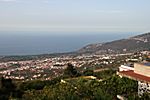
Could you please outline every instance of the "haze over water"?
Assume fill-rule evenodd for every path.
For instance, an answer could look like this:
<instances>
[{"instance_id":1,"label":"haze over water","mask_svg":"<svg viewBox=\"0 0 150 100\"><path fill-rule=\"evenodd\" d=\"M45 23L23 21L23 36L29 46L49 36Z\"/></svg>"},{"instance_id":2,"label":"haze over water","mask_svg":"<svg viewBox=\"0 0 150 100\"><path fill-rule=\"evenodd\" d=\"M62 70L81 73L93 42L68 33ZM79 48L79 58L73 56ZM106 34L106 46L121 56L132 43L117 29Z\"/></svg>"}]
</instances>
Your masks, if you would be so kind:
<instances>
[{"instance_id":1,"label":"haze over water","mask_svg":"<svg viewBox=\"0 0 150 100\"><path fill-rule=\"evenodd\" d=\"M131 33L133 32L127 33L103 33L93 32L87 33L89 32L83 32L79 33L79 32L71 34L71 33L68 34L66 33L43 32L0 32L0 55L32 55L37 54L54 53L58 53L75 51L79 49L88 44L94 43L98 43L111 41L119 39L127 38L131 36L133 36L138 34L140 33Z\"/></svg>"},{"instance_id":2,"label":"haze over water","mask_svg":"<svg viewBox=\"0 0 150 100\"><path fill-rule=\"evenodd\" d=\"M149 8L150 0L0 0L0 55L18 55L39 54L61 52L68 52L77 50L88 44L95 43L105 42L120 39L125 38L141 33L150 32L150 13Z\"/></svg>"}]
</instances>

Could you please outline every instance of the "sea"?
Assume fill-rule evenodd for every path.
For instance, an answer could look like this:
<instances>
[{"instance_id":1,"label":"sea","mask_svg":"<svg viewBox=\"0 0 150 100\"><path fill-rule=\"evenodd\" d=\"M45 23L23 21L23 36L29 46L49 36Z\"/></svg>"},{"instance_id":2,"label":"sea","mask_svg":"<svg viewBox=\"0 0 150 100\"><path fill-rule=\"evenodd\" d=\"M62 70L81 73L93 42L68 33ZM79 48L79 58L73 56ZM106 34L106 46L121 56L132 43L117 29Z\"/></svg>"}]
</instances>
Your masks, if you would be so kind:
<instances>
[{"instance_id":1,"label":"sea","mask_svg":"<svg viewBox=\"0 0 150 100\"><path fill-rule=\"evenodd\" d=\"M17 55L33 55L44 54L59 53L70 52L78 50L83 47L89 44L97 43L101 43L108 42L120 39L124 39L140 34L140 32L35 32L23 31L11 32L1 31L0 34L0 56Z\"/></svg>"}]
</instances>

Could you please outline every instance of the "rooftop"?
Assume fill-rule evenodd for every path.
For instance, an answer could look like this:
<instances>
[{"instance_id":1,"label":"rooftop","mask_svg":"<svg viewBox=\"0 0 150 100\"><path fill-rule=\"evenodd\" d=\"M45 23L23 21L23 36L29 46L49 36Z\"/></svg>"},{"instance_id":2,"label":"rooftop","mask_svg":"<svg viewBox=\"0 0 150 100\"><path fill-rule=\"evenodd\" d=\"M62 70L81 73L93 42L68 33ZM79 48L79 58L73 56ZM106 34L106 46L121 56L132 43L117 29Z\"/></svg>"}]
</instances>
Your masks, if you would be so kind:
<instances>
[{"instance_id":1,"label":"rooftop","mask_svg":"<svg viewBox=\"0 0 150 100\"><path fill-rule=\"evenodd\" d=\"M146 82L150 83L150 77L144 76L145 75L138 74L131 70L127 71L122 71L118 73L120 75L134 80Z\"/></svg>"}]
</instances>

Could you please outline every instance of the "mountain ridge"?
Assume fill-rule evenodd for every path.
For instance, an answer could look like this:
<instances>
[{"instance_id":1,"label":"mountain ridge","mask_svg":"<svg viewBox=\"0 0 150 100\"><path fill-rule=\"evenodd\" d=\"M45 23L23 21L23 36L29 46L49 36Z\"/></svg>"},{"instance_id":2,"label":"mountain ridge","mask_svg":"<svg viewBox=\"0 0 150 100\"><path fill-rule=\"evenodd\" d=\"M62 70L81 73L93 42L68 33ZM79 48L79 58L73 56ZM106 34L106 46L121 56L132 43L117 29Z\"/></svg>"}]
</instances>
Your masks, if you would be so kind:
<instances>
[{"instance_id":1,"label":"mountain ridge","mask_svg":"<svg viewBox=\"0 0 150 100\"><path fill-rule=\"evenodd\" d=\"M14 56L0 56L0 60L1 62L14 61L28 60L39 59L47 58L52 57L66 56L65 55L73 56L85 54L109 54L126 53L137 52L143 50L150 50L150 31L149 33L141 34L136 36L130 37L126 39L121 39L113 41L102 43L90 44L76 51L63 53L44 54L36 55L26 55L22 56L24 55L16 56L18 55Z\"/></svg>"},{"instance_id":2,"label":"mountain ridge","mask_svg":"<svg viewBox=\"0 0 150 100\"><path fill-rule=\"evenodd\" d=\"M109 53L107 54L112 53L122 53L133 52L137 52L143 50L150 50L150 32L147 33L143 34L141 34L136 36L130 37L126 39L122 39L109 42L103 43L90 44L86 46L85 46L77 51L77 53L81 53L79 54L86 53L93 53L100 54Z\"/></svg>"}]
</instances>

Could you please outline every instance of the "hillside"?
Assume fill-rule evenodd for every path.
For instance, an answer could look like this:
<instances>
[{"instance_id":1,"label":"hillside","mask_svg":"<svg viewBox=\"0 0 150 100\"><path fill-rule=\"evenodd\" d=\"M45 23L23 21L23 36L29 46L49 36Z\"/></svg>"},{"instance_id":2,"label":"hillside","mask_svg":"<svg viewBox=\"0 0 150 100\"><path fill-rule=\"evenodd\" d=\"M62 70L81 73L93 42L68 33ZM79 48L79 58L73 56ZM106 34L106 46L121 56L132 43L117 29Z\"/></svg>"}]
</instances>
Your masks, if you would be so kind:
<instances>
[{"instance_id":1,"label":"hillside","mask_svg":"<svg viewBox=\"0 0 150 100\"><path fill-rule=\"evenodd\" d=\"M110 53L117 53L134 52L142 50L150 50L150 33L144 33L146 34L139 35L125 39L117 40L111 42L103 43L91 44L84 47L77 51L79 53L95 53L99 54Z\"/></svg>"},{"instance_id":2,"label":"hillside","mask_svg":"<svg viewBox=\"0 0 150 100\"><path fill-rule=\"evenodd\" d=\"M144 34L143 34L132 37L125 39L117 40L109 42L104 43L90 44L76 51L63 53L44 54L38 55L33 55L17 56L1 56L0 59L1 62L14 61L26 60L39 59L54 57L64 56L65 55L74 56L80 54L89 54L93 53L100 54L110 54L114 53L114 54L118 53L122 53L135 52L143 50L150 50L150 33L146 33Z\"/></svg>"}]
</instances>

